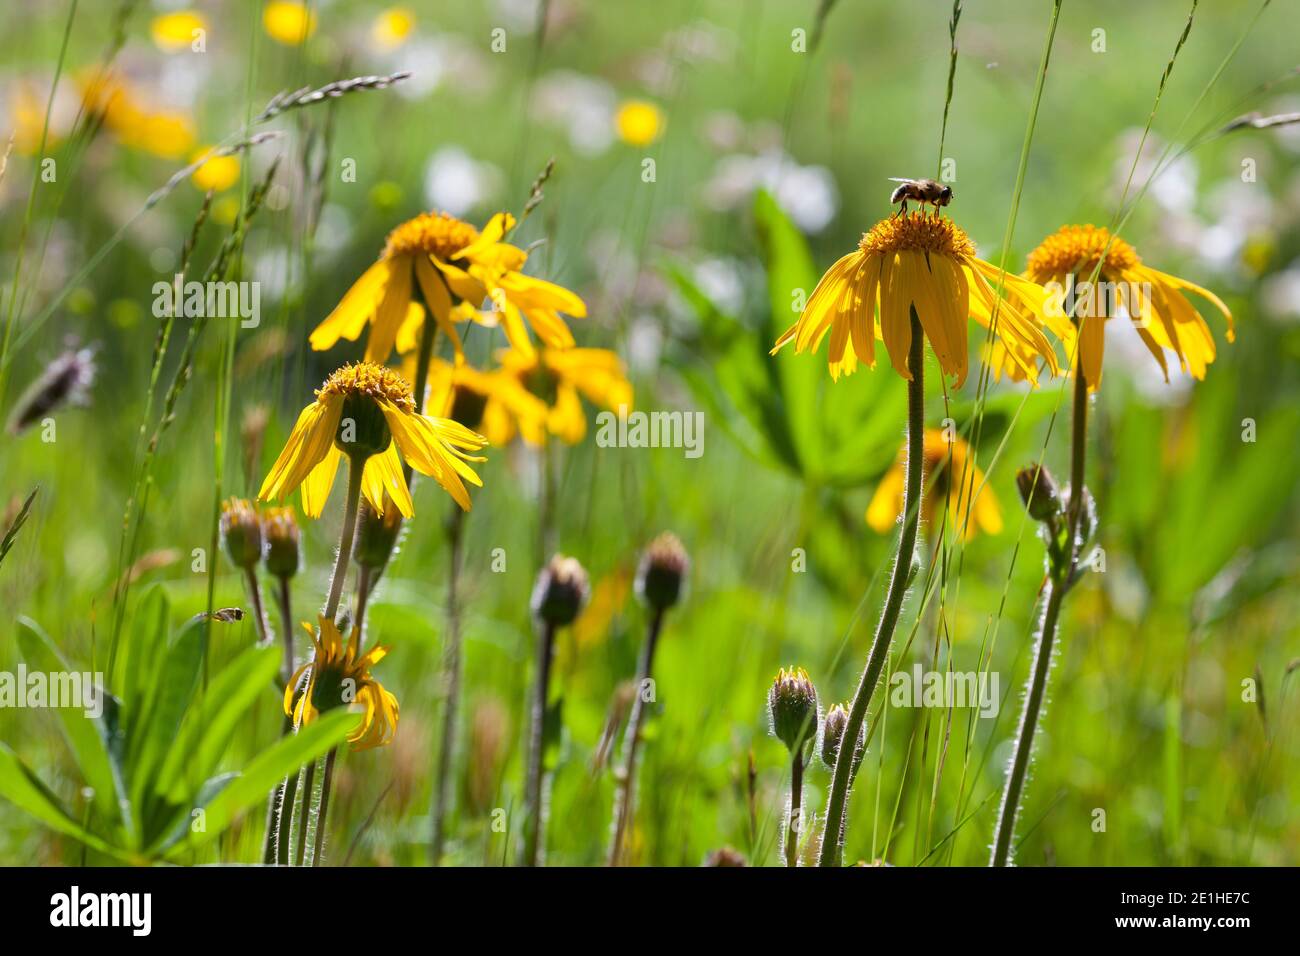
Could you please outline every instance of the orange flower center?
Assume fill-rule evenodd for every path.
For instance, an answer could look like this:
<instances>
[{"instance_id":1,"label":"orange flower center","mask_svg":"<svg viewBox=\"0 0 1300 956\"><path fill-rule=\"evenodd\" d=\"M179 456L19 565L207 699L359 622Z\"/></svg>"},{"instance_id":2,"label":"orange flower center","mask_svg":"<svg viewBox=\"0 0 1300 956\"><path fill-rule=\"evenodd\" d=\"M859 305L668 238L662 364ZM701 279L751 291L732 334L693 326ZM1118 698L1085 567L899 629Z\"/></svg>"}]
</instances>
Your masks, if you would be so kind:
<instances>
[{"instance_id":1,"label":"orange flower center","mask_svg":"<svg viewBox=\"0 0 1300 956\"><path fill-rule=\"evenodd\" d=\"M1028 257L1028 277L1041 284L1051 280L1064 281L1066 275L1072 272L1082 278L1090 278L1105 250L1105 260L1102 266L1101 278L1114 281L1125 272L1140 263L1140 259L1132 246L1121 238L1113 237L1107 228L1090 225L1065 225L1044 240Z\"/></svg>"},{"instance_id":2,"label":"orange flower center","mask_svg":"<svg viewBox=\"0 0 1300 956\"><path fill-rule=\"evenodd\" d=\"M388 235L384 252L385 257L406 254L419 251L435 256L444 261L449 261L460 251L479 238L479 231L473 226L445 213L424 213L398 226Z\"/></svg>"},{"instance_id":3,"label":"orange flower center","mask_svg":"<svg viewBox=\"0 0 1300 956\"><path fill-rule=\"evenodd\" d=\"M333 395L340 395L346 398L366 397L376 401L385 400L407 413L415 411L411 387L402 376L392 369L374 363L361 362L347 365L335 371L315 394L319 401Z\"/></svg>"},{"instance_id":4,"label":"orange flower center","mask_svg":"<svg viewBox=\"0 0 1300 956\"><path fill-rule=\"evenodd\" d=\"M890 253L907 250L935 253L959 260L974 258L975 246L964 231L950 219L914 212L908 215L891 217L880 221L864 234L859 246L862 252L869 255Z\"/></svg>"}]
</instances>

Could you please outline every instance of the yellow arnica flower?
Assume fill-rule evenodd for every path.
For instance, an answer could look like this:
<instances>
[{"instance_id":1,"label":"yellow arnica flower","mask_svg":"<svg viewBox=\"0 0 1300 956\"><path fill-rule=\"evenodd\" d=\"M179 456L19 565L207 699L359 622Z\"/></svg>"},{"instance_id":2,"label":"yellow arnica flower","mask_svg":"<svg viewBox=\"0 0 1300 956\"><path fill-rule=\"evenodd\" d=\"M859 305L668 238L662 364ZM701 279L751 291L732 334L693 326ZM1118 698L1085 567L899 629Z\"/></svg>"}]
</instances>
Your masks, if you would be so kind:
<instances>
[{"instance_id":1,"label":"yellow arnica flower","mask_svg":"<svg viewBox=\"0 0 1300 956\"><path fill-rule=\"evenodd\" d=\"M168 159L178 159L192 151L195 142L194 123L186 113L153 109L138 89L114 73L91 69L77 78L82 94L83 107L87 112L102 116L104 126L124 145Z\"/></svg>"},{"instance_id":2,"label":"yellow arnica flower","mask_svg":"<svg viewBox=\"0 0 1300 956\"><path fill-rule=\"evenodd\" d=\"M294 673L285 689L284 710L300 726L310 723L323 713L354 702L364 708L361 723L347 736L355 751L386 745L392 741L399 718L398 700L371 676L370 669L387 655L389 648L377 644L363 655L359 655L359 636L354 626L346 646L334 621L318 615L319 630L314 631L308 623L303 623L314 644L314 657ZM308 674L304 688L297 692L304 673Z\"/></svg>"},{"instance_id":3,"label":"yellow arnica flower","mask_svg":"<svg viewBox=\"0 0 1300 956\"><path fill-rule=\"evenodd\" d=\"M152 21L150 27L151 37L158 48L167 53L174 53L191 47L196 37L196 31L207 31L207 21L196 11L180 11L156 16Z\"/></svg>"},{"instance_id":4,"label":"yellow arnica flower","mask_svg":"<svg viewBox=\"0 0 1300 956\"><path fill-rule=\"evenodd\" d=\"M237 155L233 155L215 156L206 160L192 175L191 180L197 188L203 191L221 192L231 188L240 180L240 161ZM213 147L208 146L197 150L191 157L191 162L196 162L213 152Z\"/></svg>"},{"instance_id":5,"label":"yellow arnica flower","mask_svg":"<svg viewBox=\"0 0 1300 956\"><path fill-rule=\"evenodd\" d=\"M998 268L976 257L974 244L952 220L916 212L881 220L864 235L857 251L840 258L820 280L798 320L778 339L772 354L793 340L797 352L815 351L830 332L829 367L833 379L854 372L859 361L875 367L875 338L882 338L894 368L906 379L912 379L907 364L911 338L910 308L915 312L944 373L955 376L958 387L964 382L968 369L967 317L987 328L996 312L995 332L1013 364L1030 380L1037 381L1037 360L1043 359L1054 374L1059 370L1055 352L1042 330L1045 290L1018 276L1001 274ZM1005 295L1000 297L992 287L1000 281Z\"/></svg>"},{"instance_id":6,"label":"yellow arnica flower","mask_svg":"<svg viewBox=\"0 0 1300 956\"><path fill-rule=\"evenodd\" d=\"M356 281L330 315L312 333L309 341L314 350L330 349L341 338L354 341L369 323L371 330L366 349L366 361L386 362L404 328L406 337L415 339L424 314L412 298L416 283L439 328L451 339L458 355L463 353L453 322L476 318L478 306L490 298L512 348L527 354L533 351L524 323L524 318L545 344L553 348L570 348L575 342L560 313L584 318L587 307L577 295L559 286L521 273L528 254L503 240L516 222L507 212L498 214L481 230L445 213L424 213L392 230L379 260ZM453 295L461 301L454 306Z\"/></svg>"},{"instance_id":7,"label":"yellow arnica flower","mask_svg":"<svg viewBox=\"0 0 1300 956\"><path fill-rule=\"evenodd\" d=\"M413 515L413 505L402 467L403 460L417 471L433 478L467 511L472 507L462 479L480 487L482 482L466 462L486 460L466 453L484 448L486 438L452 421L417 414L408 383L394 370L368 363L358 363L336 370L316 393L316 400L302 411L284 447L259 491L259 500L282 498L301 485L303 512L312 517L320 516L344 455L365 460L361 492L379 514L384 513L386 493L405 517Z\"/></svg>"},{"instance_id":8,"label":"yellow arnica flower","mask_svg":"<svg viewBox=\"0 0 1300 956\"><path fill-rule=\"evenodd\" d=\"M663 115L659 107L650 102L638 100L629 100L620 105L615 117L615 124L619 137L627 144L638 147L649 145L659 138L663 125Z\"/></svg>"},{"instance_id":9,"label":"yellow arnica flower","mask_svg":"<svg viewBox=\"0 0 1300 956\"><path fill-rule=\"evenodd\" d=\"M619 356L612 351L592 348L575 348L566 350L545 349L527 356L514 350L503 350L498 354L502 379L485 412L484 431L493 445L504 445L518 432L526 443L536 446L545 444L549 434L570 445L582 442L587 430L587 418L580 399L580 393L595 404L614 411L621 407L632 408L633 391Z\"/></svg>"},{"instance_id":10,"label":"yellow arnica flower","mask_svg":"<svg viewBox=\"0 0 1300 956\"><path fill-rule=\"evenodd\" d=\"M967 541L979 530L987 534L999 534L1003 526L1000 507L990 488L984 486L984 473L971 463L970 446L957 435L950 441L942 430L927 428L924 432L922 521L927 528L932 528L935 511L946 500L950 525ZM866 511L866 521L872 529L881 534L890 534L902 512L905 480L906 448L904 443L894 463L884 475ZM972 495L976 495L973 508L967 506Z\"/></svg>"},{"instance_id":11,"label":"yellow arnica flower","mask_svg":"<svg viewBox=\"0 0 1300 956\"><path fill-rule=\"evenodd\" d=\"M1230 312L1221 299L1204 287L1145 266L1131 244L1111 234L1107 228L1090 225L1066 225L1048 237L1029 255L1026 277L1050 288L1049 309L1063 318L1072 315L1079 327L1078 355L1089 389L1099 388L1102 375L1105 321L1122 308L1131 318L1140 337L1169 381L1165 350L1173 351L1183 369L1202 380L1217 351L1209 326L1183 292L1190 291L1205 299L1221 312L1227 323L1226 339L1231 343L1235 336ZM1066 320L1061 334L1069 356L1075 355L1076 326ZM1089 284L1100 261L1101 265L1097 286ZM1067 307L1067 294L1074 301Z\"/></svg>"},{"instance_id":12,"label":"yellow arnica flower","mask_svg":"<svg viewBox=\"0 0 1300 956\"><path fill-rule=\"evenodd\" d=\"M428 367L426 408L429 414L450 419L483 434L491 444L498 444L492 438L509 431L511 418L504 403L515 386L513 380L499 370L479 370L463 360L449 361L433 356ZM406 355L402 368L408 378L413 377L416 370L416 355L412 353Z\"/></svg>"},{"instance_id":13,"label":"yellow arnica flower","mask_svg":"<svg viewBox=\"0 0 1300 956\"><path fill-rule=\"evenodd\" d=\"M274 0L264 6L263 17L264 29L271 38L282 45L293 46L301 45L314 33L316 25L315 13L304 3L287 0Z\"/></svg>"}]
</instances>

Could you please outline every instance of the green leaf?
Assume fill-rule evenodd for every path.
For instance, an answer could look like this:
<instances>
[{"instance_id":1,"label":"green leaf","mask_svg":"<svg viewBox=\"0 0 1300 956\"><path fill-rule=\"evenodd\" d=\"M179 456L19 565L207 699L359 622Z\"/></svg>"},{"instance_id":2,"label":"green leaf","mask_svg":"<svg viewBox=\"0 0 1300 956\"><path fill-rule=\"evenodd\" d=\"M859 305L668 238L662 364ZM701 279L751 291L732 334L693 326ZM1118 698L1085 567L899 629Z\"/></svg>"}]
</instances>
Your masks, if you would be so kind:
<instances>
[{"instance_id":1,"label":"green leaf","mask_svg":"<svg viewBox=\"0 0 1300 956\"><path fill-rule=\"evenodd\" d=\"M148 695L155 682L157 673L165 658L170 612L169 602L162 587L156 584L146 594L137 606L130 622L123 630L123 647L125 660L118 664L121 675L120 682L113 684L118 689L124 705L124 732L129 746L145 715Z\"/></svg>"},{"instance_id":2,"label":"green leaf","mask_svg":"<svg viewBox=\"0 0 1300 956\"><path fill-rule=\"evenodd\" d=\"M207 621L198 620L186 625L168 649L149 694L147 709L137 735L129 742L132 748L128 760L128 770L132 803L136 809L142 843L149 843L146 834L156 833L157 820L151 817L146 802L150 781L157 772L179 731L183 717L196 690L207 633Z\"/></svg>"},{"instance_id":3,"label":"green leaf","mask_svg":"<svg viewBox=\"0 0 1300 956\"><path fill-rule=\"evenodd\" d=\"M96 809L101 819L111 822L119 818L118 808L121 795L119 788L120 769L114 766L108 745L109 733L105 728L102 716L97 718L87 716L82 708L60 707L56 709L64 737L72 753L85 783L93 789ZM17 641L24 659L32 669L51 674L58 672L71 673L75 671L49 637L37 623L25 617L19 617L17 623ZM98 688L96 692L108 697L103 688Z\"/></svg>"},{"instance_id":4,"label":"green leaf","mask_svg":"<svg viewBox=\"0 0 1300 956\"><path fill-rule=\"evenodd\" d=\"M153 787L155 793L174 803L186 801L192 792L191 784L205 780L216 768L239 722L246 718L257 697L266 693L271 686L279 665L280 651L275 645L246 649L212 680L198 707L190 709L181 732L175 736Z\"/></svg>"},{"instance_id":5,"label":"green leaf","mask_svg":"<svg viewBox=\"0 0 1300 956\"><path fill-rule=\"evenodd\" d=\"M238 777L230 781L206 806L206 830L200 833L193 833L170 849L168 855L174 857L202 846L228 828L238 815L255 805L263 805L272 789L289 774L296 773L305 764L322 756L332 748L341 745L359 720L358 715L340 708L308 724L293 735L283 737L255 758Z\"/></svg>"},{"instance_id":6,"label":"green leaf","mask_svg":"<svg viewBox=\"0 0 1300 956\"><path fill-rule=\"evenodd\" d=\"M0 795L51 829L80 841L90 848L125 860L129 855L88 831L69 814L58 799L6 744L0 743Z\"/></svg>"}]
</instances>

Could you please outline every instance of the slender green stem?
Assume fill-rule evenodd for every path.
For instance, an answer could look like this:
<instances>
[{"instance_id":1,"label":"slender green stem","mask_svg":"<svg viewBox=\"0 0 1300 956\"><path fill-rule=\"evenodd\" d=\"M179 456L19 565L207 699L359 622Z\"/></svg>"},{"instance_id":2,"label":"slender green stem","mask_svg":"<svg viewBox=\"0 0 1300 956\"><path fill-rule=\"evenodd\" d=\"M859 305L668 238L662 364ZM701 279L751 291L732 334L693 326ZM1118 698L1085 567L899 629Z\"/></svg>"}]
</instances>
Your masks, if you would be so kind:
<instances>
[{"instance_id":1,"label":"slender green stem","mask_svg":"<svg viewBox=\"0 0 1300 956\"><path fill-rule=\"evenodd\" d=\"M349 472L345 513L338 554L332 574L330 588L323 614L329 621L334 619L341 597L356 527L361 493L362 475L366 459L359 456L349 456Z\"/></svg>"},{"instance_id":2,"label":"slender green stem","mask_svg":"<svg viewBox=\"0 0 1300 956\"><path fill-rule=\"evenodd\" d=\"M285 806L293 807L295 803L298 775L294 773L286 776L271 795L269 804L267 825L264 840L263 863L288 865L289 840L282 838ZM284 651L279 682L282 692L287 688L294 670L294 661L289 576L279 576L277 594ZM293 733L293 718L286 714L282 721L281 738Z\"/></svg>"},{"instance_id":3,"label":"slender green stem","mask_svg":"<svg viewBox=\"0 0 1300 956\"><path fill-rule=\"evenodd\" d=\"M789 814L784 848L786 867L793 868L798 866L798 846L801 827L803 779L803 746L794 751L792 759L790 788L791 787Z\"/></svg>"},{"instance_id":4,"label":"slender green stem","mask_svg":"<svg viewBox=\"0 0 1300 956\"><path fill-rule=\"evenodd\" d=\"M447 592L447 631L444 668L445 680L445 693L434 799L430 861L431 865L438 866L442 857L445 841L445 822L451 803L454 756L462 669L459 596L459 583L463 530L465 514L453 501L448 522L449 554L449 568Z\"/></svg>"},{"instance_id":5,"label":"slender green stem","mask_svg":"<svg viewBox=\"0 0 1300 956\"><path fill-rule=\"evenodd\" d=\"M300 811L298 817L296 860L296 866L302 866L304 861L308 819L310 815L310 806L314 784L316 761L314 760L307 765L305 772L305 779L300 789L301 799Z\"/></svg>"},{"instance_id":6,"label":"slender green stem","mask_svg":"<svg viewBox=\"0 0 1300 956\"><path fill-rule=\"evenodd\" d=\"M312 863L313 867L320 866L323 858L324 844L335 763L337 756L338 748L334 747L329 751L325 763L320 803L317 812Z\"/></svg>"},{"instance_id":7,"label":"slender green stem","mask_svg":"<svg viewBox=\"0 0 1300 956\"><path fill-rule=\"evenodd\" d=\"M924 334L914 308L911 313L911 341L908 358L908 368L912 376L908 386L907 458L903 506L903 521L897 554L888 591L871 649L852 703L834 772L826 817L827 822L843 820L852 778L854 742L858 740L872 698L891 645L907 588L918 532L923 473L924 407ZM827 825L824 830L819 866L840 866L845 828Z\"/></svg>"},{"instance_id":8,"label":"slender green stem","mask_svg":"<svg viewBox=\"0 0 1300 956\"><path fill-rule=\"evenodd\" d=\"M631 819L636 787L635 780L637 754L648 701L647 694L650 684L654 656L662 626L664 611L656 608L651 618L647 638L643 646L633 704L624 741L624 752L614 814L615 824L608 859L608 865L617 867L622 853L628 825Z\"/></svg>"},{"instance_id":9,"label":"slender green stem","mask_svg":"<svg viewBox=\"0 0 1300 956\"><path fill-rule=\"evenodd\" d=\"M245 575L260 642L264 644L269 643L271 639L268 622L265 613L261 589L254 567L245 568Z\"/></svg>"},{"instance_id":10,"label":"slender green stem","mask_svg":"<svg viewBox=\"0 0 1300 956\"><path fill-rule=\"evenodd\" d=\"M429 367L438 330L431 308L426 300L425 315L420 338L414 387L414 397L417 413L423 413L425 406Z\"/></svg>"},{"instance_id":11,"label":"slender green stem","mask_svg":"<svg viewBox=\"0 0 1300 956\"><path fill-rule=\"evenodd\" d=\"M524 852L522 866L537 866L540 860L545 824L543 755L546 708L549 695L549 681L554 651L555 626L544 621L538 644L536 685L532 708L525 795L527 815Z\"/></svg>"},{"instance_id":12,"label":"slender green stem","mask_svg":"<svg viewBox=\"0 0 1300 956\"><path fill-rule=\"evenodd\" d=\"M282 634L283 654L280 673L282 689L288 685L294 670L294 653L293 630L290 590L290 578L286 576L279 576L278 581L277 596Z\"/></svg>"},{"instance_id":13,"label":"slender green stem","mask_svg":"<svg viewBox=\"0 0 1300 956\"><path fill-rule=\"evenodd\" d=\"M1043 706L1062 602L1072 583L1080 556L1079 526L1084 507L1084 490L1088 389L1080 358L1076 358L1073 404L1071 473L1066 560L1058 567L1052 568L1046 588L1045 608L1036 641L1033 669L1016 737L1013 757L1007 774L990 864L995 867L1008 866L1011 860L1015 825L1032 751L1033 741Z\"/></svg>"}]
</instances>

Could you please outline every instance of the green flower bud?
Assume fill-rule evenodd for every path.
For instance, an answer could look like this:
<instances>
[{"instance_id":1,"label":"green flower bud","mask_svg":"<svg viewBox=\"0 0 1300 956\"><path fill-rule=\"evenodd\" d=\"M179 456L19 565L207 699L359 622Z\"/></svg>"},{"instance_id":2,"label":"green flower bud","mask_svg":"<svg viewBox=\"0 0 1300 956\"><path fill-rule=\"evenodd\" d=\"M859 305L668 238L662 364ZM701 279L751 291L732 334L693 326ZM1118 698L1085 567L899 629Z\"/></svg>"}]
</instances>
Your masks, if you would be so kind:
<instances>
[{"instance_id":1,"label":"green flower bud","mask_svg":"<svg viewBox=\"0 0 1300 956\"><path fill-rule=\"evenodd\" d=\"M393 438L383 411L377 401L368 394L350 393L345 396L334 443L337 448L349 457L367 458L386 451Z\"/></svg>"},{"instance_id":2,"label":"green flower bud","mask_svg":"<svg viewBox=\"0 0 1300 956\"><path fill-rule=\"evenodd\" d=\"M300 561L300 530L292 507L273 507L265 510L261 517L261 527L265 548L265 561L267 569L272 575L282 578L291 577L297 573Z\"/></svg>"},{"instance_id":3,"label":"green flower bud","mask_svg":"<svg viewBox=\"0 0 1300 956\"><path fill-rule=\"evenodd\" d=\"M531 599L531 607L534 614L539 620L557 627L567 626L575 620L589 597L589 580L586 572L577 560L557 553L538 575Z\"/></svg>"},{"instance_id":4,"label":"green flower bud","mask_svg":"<svg viewBox=\"0 0 1300 956\"><path fill-rule=\"evenodd\" d=\"M240 568L252 568L261 560L263 543L260 521L255 507L245 499L230 498L221 504L220 529L223 547L233 563Z\"/></svg>"},{"instance_id":5,"label":"green flower bud","mask_svg":"<svg viewBox=\"0 0 1300 956\"><path fill-rule=\"evenodd\" d=\"M1052 476L1045 467L1035 465L1019 470L1016 475L1017 488L1028 513L1031 517L1040 522L1048 521L1062 514L1062 501L1056 484Z\"/></svg>"},{"instance_id":6,"label":"green flower bud","mask_svg":"<svg viewBox=\"0 0 1300 956\"><path fill-rule=\"evenodd\" d=\"M816 690L805 670L800 668L779 671L769 692L768 699L772 732L793 754L816 737L818 726L818 704Z\"/></svg>"},{"instance_id":7,"label":"green flower bud","mask_svg":"<svg viewBox=\"0 0 1300 956\"><path fill-rule=\"evenodd\" d=\"M836 704L829 709L823 721L821 757L827 767L833 771L838 759L849 716L848 709L842 704ZM856 774L865 755L865 726L859 727L858 744L853 756L852 773Z\"/></svg>"},{"instance_id":8,"label":"green flower bud","mask_svg":"<svg viewBox=\"0 0 1300 956\"><path fill-rule=\"evenodd\" d=\"M385 567L391 556L397 543L402 526L402 516L395 503L387 499L384 514L378 514L368 502L363 501L358 516L358 523L353 548L353 557L360 566L376 571Z\"/></svg>"},{"instance_id":9,"label":"green flower bud","mask_svg":"<svg viewBox=\"0 0 1300 956\"><path fill-rule=\"evenodd\" d=\"M664 532L650 543L643 554L636 577L636 589L642 600L655 610L664 610L677 604L682 595L690 564L689 558L678 538L670 532Z\"/></svg>"}]
</instances>

